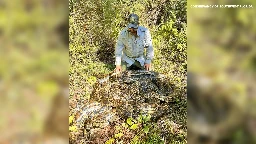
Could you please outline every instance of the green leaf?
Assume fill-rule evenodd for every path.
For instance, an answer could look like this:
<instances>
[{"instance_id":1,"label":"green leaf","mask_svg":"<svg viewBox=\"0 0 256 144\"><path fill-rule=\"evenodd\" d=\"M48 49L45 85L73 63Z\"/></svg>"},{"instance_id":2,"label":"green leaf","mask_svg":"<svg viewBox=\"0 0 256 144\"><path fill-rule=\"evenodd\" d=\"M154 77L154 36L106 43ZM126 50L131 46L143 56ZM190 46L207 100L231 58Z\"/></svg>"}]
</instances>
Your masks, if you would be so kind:
<instances>
[{"instance_id":1,"label":"green leaf","mask_svg":"<svg viewBox=\"0 0 256 144\"><path fill-rule=\"evenodd\" d=\"M69 131L73 132L77 131L77 127L75 126L69 126Z\"/></svg>"},{"instance_id":2,"label":"green leaf","mask_svg":"<svg viewBox=\"0 0 256 144\"><path fill-rule=\"evenodd\" d=\"M139 136L137 135L135 135L131 141L132 144L134 144L138 142L139 140Z\"/></svg>"},{"instance_id":3,"label":"green leaf","mask_svg":"<svg viewBox=\"0 0 256 144\"><path fill-rule=\"evenodd\" d=\"M129 128L133 130L134 130L138 128L138 124L134 124Z\"/></svg>"},{"instance_id":4,"label":"green leaf","mask_svg":"<svg viewBox=\"0 0 256 144\"><path fill-rule=\"evenodd\" d=\"M143 131L147 134L149 131L149 127L146 125L143 129Z\"/></svg>"},{"instance_id":5,"label":"green leaf","mask_svg":"<svg viewBox=\"0 0 256 144\"><path fill-rule=\"evenodd\" d=\"M87 79L90 84L94 84L97 80L97 78L93 76L88 77Z\"/></svg>"},{"instance_id":6,"label":"green leaf","mask_svg":"<svg viewBox=\"0 0 256 144\"><path fill-rule=\"evenodd\" d=\"M70 116L69 119L69 124L71 124L73 122L74 118L74 116Z\"/></svg>"},{"instance_id":7,"label":"green leaf","mask_svg":"<svg viewBox=\"0 0 256 144\"><path fill-rule=\"evenodd\" d=\"M128 125L126 123L122 123L122 125L124 128L128 128Z\"/></svg>"},{"instance_id":8,"label":"green leaf","mask_svg":"<svg viewBox=\"0 0 256 144\"><path fill-rule=\"evenodd\" d=\"M138 121L140 123L144 122L143 121L143 117L140 115L139 114Z\"/></svg>"},{"instance_id":9,"label":"green leaf","mask_svg":"<svg viewBox=\"0 0 256 144\"><path fill-rule=\"evenodd\" d=\"M127 124L131 126L132 124L133 126L132 118L128 118L127 120Z\"/></svg>"},{"instance_id":10,"label":"green leaf","mask_svg":"<svg viewBox=\"0 0 256 144\"><path fill-rule=\"evenodd\" d=\"M151 117L151 115L146 116L144 118L145 123L146 122L150 121Z\"/></svg>"},{"instance_id":11,"label":"green leaf","mask_svg":"<svg viewBox=\"0 0 256 144\"><path fill-rule=\"evenodd\" d=\"M114 138L111 138L104 143L106 144L113 144L115 140Z\"/></svg>"},{"instance_id":12,"label":"green leaf","mask_svg":"<svg viewBox=\"0 0 256 144\"><path fill-rule=\"evenodd\" d=\"M117 133L119 134L115 134L115 138L120 138L125 134L121 133Z\"/></svg>"}]
</instances>

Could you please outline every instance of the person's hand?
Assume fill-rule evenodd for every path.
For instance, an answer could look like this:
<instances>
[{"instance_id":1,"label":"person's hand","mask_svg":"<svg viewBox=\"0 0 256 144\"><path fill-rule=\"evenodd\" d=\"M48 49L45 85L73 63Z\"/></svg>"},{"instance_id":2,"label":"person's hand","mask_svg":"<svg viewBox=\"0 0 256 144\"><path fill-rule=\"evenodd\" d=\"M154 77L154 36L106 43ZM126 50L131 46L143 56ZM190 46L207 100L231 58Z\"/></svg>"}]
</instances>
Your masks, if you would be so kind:
<instances>
[{"instance_id":1,"label":"person's hand","mask_svg":"<svg viewBox=\"0 0 256 144\"><path fill-rule=\"evenodd\" d=\"M150 64L144 64L144 66L145 70L149 71L151 66Z\"/></svg>"},{"instance_id":2,"label":"person's hand","mask_svg":"<svg viewBox=\"0 0 256 144\"><path fill-rule=\"evenodd\" d=\"M122 71L121 65L116 65L116 67L115 72L118 73Z\"/></svg>"}]
</instances>

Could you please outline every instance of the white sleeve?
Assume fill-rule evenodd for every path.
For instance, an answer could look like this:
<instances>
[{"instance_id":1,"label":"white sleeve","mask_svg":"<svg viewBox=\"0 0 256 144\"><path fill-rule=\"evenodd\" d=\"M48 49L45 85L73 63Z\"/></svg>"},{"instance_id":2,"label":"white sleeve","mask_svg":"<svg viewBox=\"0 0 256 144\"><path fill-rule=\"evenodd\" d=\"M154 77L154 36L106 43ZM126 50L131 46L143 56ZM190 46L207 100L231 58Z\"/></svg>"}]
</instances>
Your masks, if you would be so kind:
<instances>
[{"instance_id":1,"label":"white sleeve","mask_svg":"<svg viewBox=\"0 0 256 144\"><path fill-rule=\"evenodd\" d=\"M146 46L146 58L145 63L149 64L150 63L151 63L152 58L153 60L154 54L154 49L153 48L151 36L149 31L148 28L145 32L145 36Z\"/></svg>"},{"instance_id":2,"label":"white sleeve","mask_svg":"<svg viewBox=\"0 0 256 144\"><path fill-rule=\"evenodd\" d=\"M116 45L115 50L115 56L116 58L115 65L121 65L121 61L122 53L124 46L124 45L122 41L122 36L120 32Z\"/></svg>"}]
</instances>

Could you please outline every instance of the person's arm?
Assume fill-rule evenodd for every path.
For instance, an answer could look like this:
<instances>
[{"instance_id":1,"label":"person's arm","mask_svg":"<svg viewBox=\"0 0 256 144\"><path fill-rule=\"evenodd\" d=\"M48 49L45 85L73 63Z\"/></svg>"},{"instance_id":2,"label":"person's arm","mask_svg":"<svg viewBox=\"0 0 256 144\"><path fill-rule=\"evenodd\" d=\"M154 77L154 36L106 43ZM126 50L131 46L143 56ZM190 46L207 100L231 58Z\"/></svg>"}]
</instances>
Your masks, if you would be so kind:
<instances>
[{"instance_id":1,"label":"person's arm","mask_svg":"<svg viewBox=\"0 0 256 144\"><path fill-rule=\"evenodd\" d=\"M150 70L151 64L151 62L154 56L154 52L152 42L151 36L149 31L148 28L145 32L146 49L146 55L145 66L144 66L146 70Z\"/></svg>"},{"instance_id":2,"label":"person's arm","mask_svg":"<svg viewBox=\"0 0 256 144\"><path fill-rule=\"evenodd\" d=\"M115 54L116 62L115 60L116 70L114 71L119 72L123 71L121 69L121 61L122 53L124 46L124 45L121 39L122 37L121 33L120 32L116 45L115 50Z\"/></svg>"}]
</instances>

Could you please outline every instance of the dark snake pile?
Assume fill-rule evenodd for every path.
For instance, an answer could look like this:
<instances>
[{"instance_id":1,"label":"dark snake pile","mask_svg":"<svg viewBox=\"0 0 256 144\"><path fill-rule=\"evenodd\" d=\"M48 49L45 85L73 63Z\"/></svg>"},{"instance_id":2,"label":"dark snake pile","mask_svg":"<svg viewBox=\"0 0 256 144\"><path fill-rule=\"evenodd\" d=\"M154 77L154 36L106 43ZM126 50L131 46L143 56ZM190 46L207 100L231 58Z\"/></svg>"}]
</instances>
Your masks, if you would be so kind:
<instances>
[{"instance_id":1,"label":"dark snake pile","mask_svg":"<svg viewBox=\"0 0 256 144\"><path fill-rule=\"evenodd\" d=\"M114 129L112 126L125 121L126 119L131 117L135 119L140 115L148 115L150 114L152 122L156 123L161 131L162 135L167 141L174 138L170 134L174 134L173 130L180 129L185 136L186 134L186 112L186 98L183 96L179 96L175 95L175 88L168 78L161 74L151 71L126 71L119 74L111 74L101 79L99 79L95 85L89 101L85 103L77 117L76 122L77 127L80 129L80 137L82 137L83 141L88 140L87 143L103 143L108 139L106 134L98 134L104 132L105 129ZM107 131L110 136L111 130Z\"/></svg>"}]
</instances>

